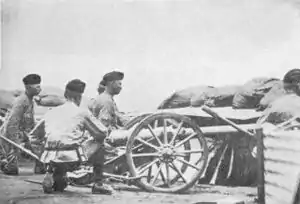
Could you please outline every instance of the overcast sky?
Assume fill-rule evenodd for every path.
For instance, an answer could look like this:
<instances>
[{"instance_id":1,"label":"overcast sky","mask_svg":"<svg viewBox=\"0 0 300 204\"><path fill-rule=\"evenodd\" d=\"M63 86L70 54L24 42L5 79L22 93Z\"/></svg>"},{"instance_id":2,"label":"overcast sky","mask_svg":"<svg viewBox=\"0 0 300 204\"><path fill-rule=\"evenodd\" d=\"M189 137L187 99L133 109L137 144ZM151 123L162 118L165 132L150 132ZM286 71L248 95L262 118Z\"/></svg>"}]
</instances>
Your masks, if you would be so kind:
<instances>
[{"instance_id":1,"label":"overcast sky","mask_svg":"<svg viewBox=\"0 0 300 204\"><path fill-rule=\"evenodd\" d=\"M121 94L116 99L120 109L124 111L141 110L148 110L157 107L160 102L174 91L191 86L203 84L219 86L229 84L240 84L256 76L282 77L287 70L300 66L300 11L297 1L269 0L157 0L105 0L6 0L2 6L3 17L2 36L2 65L0 73L0 88L17 88L22 86L21 79L27 73L35 72L42 75L44 85L57 86L63 88L66 82L73 78L80 78L88 83L86 94L93 97L96 93L97 85L106 72L114 70L125 71L124 88Z\"/></svg>"}]
</instances>

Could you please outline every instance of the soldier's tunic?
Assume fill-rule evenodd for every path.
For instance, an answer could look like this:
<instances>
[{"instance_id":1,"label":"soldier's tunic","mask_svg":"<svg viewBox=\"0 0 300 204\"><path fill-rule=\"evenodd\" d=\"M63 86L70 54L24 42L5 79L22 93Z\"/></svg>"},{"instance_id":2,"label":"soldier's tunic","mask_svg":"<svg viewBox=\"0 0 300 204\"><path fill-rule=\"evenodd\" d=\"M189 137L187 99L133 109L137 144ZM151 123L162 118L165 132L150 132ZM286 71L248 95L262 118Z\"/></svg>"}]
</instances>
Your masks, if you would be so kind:
<instances>
[{"instance_id":1,"label":"soldier's tunic","mask_svg":"<svg viewBox=\"0 0 300 204\"><path fill-rule=\"evenodd\" d=\"M18 97L14 103L12 108L1 129L1 134L13 141L19 144L28 140L26 133L29 133L33 129L35 124L34 113L34 106L33 99L28 97L25 93ZM17 166L17 160L19 152L18 149L7 143L6 141L0 140L2 146L0 152L1 160L9 161L8 165Z\"/></svg>"},{"instance_id":2,"label":"soldier's tunic","mask_svg":"<svg viewBox=\"0 0 300 204\"><path fill-rule=\"evenodd\" d=\"M103 92L103 93L99 95L94 99L93 100L90 109L94 116L98 119L107 127L111 130L115 129L119 129L121 127L125 125L125 124L129 119L124 114L120 113L113 98L113 96L106 92Z\"/></svg>"},{"instance_id":3,"label":"soldier's tunic","mask_svg":"<svg viewBox=\"0 0 300 204\"><path fill-rule=\"evenodd\" d=\"M90 154L88 151L94 151L92 150L95 146L96 149L101 147L101 144L97 142L87 133L84 121L88 118L90 120L101 130L105 133L107 132L106 128L100 121L93 117L90 112L79 107L73 103L68 101L61 106L54 108L48 112L45 116L45 125L46 139L45 150L42 155L41 159L44 163L48 163L51 161L59 163L70 162L87 161ZM76 149L75 146L79 146L79 153Z\"/></svg>"}]
</instances>

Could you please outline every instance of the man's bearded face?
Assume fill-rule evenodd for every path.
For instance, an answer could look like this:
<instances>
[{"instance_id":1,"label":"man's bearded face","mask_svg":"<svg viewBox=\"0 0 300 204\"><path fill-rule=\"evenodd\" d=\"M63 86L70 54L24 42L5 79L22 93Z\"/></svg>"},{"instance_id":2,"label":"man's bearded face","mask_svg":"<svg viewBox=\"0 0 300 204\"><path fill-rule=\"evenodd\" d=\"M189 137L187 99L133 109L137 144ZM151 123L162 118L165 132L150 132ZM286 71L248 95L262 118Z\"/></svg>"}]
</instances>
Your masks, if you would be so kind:
<instances>
[{"instance_id":1,"label":"man's bearded face","mask_svg":"<svg viewBox=\"0 0 300 204\"><path fill-rule=\"evenodd\" d=\"M30 94L33 96L34 96L38 95L41 91L41 85L39 84L35 84L33 85L26 85L26 89L29 93Z\"/></svg>"},{"instance_id":2,"label":"man's bearded face","mask_svg":"<svg viewBox=\"0 0 300 204\"><path fill-rule=\"evenodd\" d=\"M299 95L300 95L300 83L298 82L289 83L285 82L284 85L284 89L289 92L293 92Z\"/></svg>"},{"instance_id":3,"label":"man's bearded face","mask_svg":"<svg viewBox=\"0 0 300 204\"><path fill-rule=\"evenodd\" d=\"M111 82L111 89L114 95L115 94L116 95L120 93L122 89L122 81L121 80L118 80Z\"/></svg>"}]
</instances>

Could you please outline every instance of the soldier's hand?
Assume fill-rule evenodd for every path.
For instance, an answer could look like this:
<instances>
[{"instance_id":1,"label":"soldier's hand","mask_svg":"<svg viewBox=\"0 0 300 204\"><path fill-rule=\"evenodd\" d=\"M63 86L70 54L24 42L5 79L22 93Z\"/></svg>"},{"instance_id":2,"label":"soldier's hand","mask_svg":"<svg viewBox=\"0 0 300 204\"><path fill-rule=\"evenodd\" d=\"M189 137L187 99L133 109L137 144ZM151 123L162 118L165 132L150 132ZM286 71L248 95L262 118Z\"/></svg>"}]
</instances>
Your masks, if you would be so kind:
<instances>
[{"instance_id":1,"label":"soldier's hand","mask_svg":"<svg viewBox=\"0 0 300 204\"><path fill-rule=\"evenodd\" d=\"M35 101L37 105L41 105L41 97L39 96L35 96L34 98L34 102Z\"/></svg>"}]
</instances>

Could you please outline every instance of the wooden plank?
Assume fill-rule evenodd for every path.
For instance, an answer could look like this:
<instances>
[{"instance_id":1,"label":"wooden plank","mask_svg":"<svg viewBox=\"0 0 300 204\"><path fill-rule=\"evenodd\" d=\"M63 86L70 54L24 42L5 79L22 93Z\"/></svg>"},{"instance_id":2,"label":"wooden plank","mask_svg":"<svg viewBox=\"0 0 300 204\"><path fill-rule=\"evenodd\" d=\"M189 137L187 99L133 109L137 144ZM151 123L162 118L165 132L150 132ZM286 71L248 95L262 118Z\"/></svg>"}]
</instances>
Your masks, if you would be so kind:
<instances>
[{"instance_id":1,"label":"wooden plank","mask_svg":"<svg viewBox=\"0 0 300 204\"><path fill-rule=\"evenodd\" d=\"M272 196L266 195L265 202L265 204L291 204L289 203L288 203L280 198Z\"/></svg>"},{"instance_id":2,"label":"wooden plank","mask_svg":"<svg viewBox=\"0 0 300 204\"><path fill-rule=\"evenodd\" d=\"M294 166L299 169L300 167L300 162L299 157L300 159L300 153L299 153L292 151L284 151L276 149L266 149L264 153L266 162L267 161L272 161L278 163L290 165L291 167Z\"/></svg>"},{"instance_id":3,"label":"wooden plank","mask_svg":"<svg viewBox=\"0 0 300 204\"><path fill-rule=\"evenodd\" d=\"M259 112L254 109L235 109L231 107L219 107L217 108L212 108L214 111L226 118L234 120L244 120L257 119L261 116L262 112ZM139 114L151 114L165 112L169 112L187 116L192 116L205 118L209 118L213 117L203 111L200 107L187 107L185 108L167 109L163 109L157 110L150 112L142 112Z\"/></svg>"},{"instance_id":4,"label":"wooden plank","mask_svg":"<svg viewBox=\"0 0 300 204\"><path fill-rule=\"evenodd\" d=\"M266 197L266 204L291 204L292 198L293 197L291 193L286 191L283 191L280 189L271 185L265 185Z\"/></svg>"},{"instance_id":5,"label":"wooden plank","mask_svg":"<svg viewBox=\"0 0 300 204\"><path fill-rule=\"evenodd\" d=\"M297 144L300 144L300 131L297 137L284 137L287 135L281 136L274 136L269 135L265 137L264 138L264 145L267 146L271 146L273 145L278 146L278 145L282 146L291 147L295 146L297 147ZM299 147L296 149L300 149L300 147Z\"/></svg>"},{"instance_id":6,"label":"wooden plank","mask_svg":"<svg viewBox=\"0 0 300 204\"><path fill-rule=\"evenodd\" d=\"M265 204L265 190L264 185L265 177L264 168L265 170L264 161L264 152L263 135L264 137L262 128L258 128L256 132L257 144L257 161L258 171L257 180L258 178L257 188L258 202L261 204Z\"/></svg>"},{"instance_id":7,"label":"wooden plank","mask_svg":"<svg viewBox=\"0 0 300 204\"><path fill-rule=\"evenodd\" d=\"M265 185L270 185L274 187L278 188L278 190L291 193L291 194L294 193L296 186L295 178L297 178L297 174L295 175L281 175L270 173L266 173L265 176ZM269 191L268 193L270 193Z\"/></svg>"},{"instance_id":8,"label":"wooden plank","mask_svg":"<svg viewBox=\"0 0 300 204\"><path fill-rule=\"evenodd\" d=\"M292 203L297 187L300 169L300 131L299 130L295 131L280 131L269 134L265 137L263 142L265 147L264 151L265 181L266 204L287 203Z\"/></svg>"},{"instance_id":9,"label":"wooden plank","mask_svg":"<svg viewBox=\"0 0 300 204\"><path fill-rule=\"evenodd\" d=\"M277 131L271 132L265 135L265 137L264 141L268 138L272 138L280 140L296 141L300 141L300 130L292 130L288 131Z\"/></svg>"},{"instance_id":10,"label":"wooden plank","mask_svg":"<svg viewBox=\"0 0 300 204\"><path fill-rule=\"evenodd\" d=\"M284 165L278 162L279 163L272 162L274 161L265 160L265 166L264 164L265 169L265 173L269 173L278 174L287 175L291 173L291 166L289 165Z\"/></svg>"},{"instance_id":11,"label":"wooden plank","mask_svg":"<svg viewBox=\"0 0 300 204\"><path fill-rule=\"evenodd\" d=\"M203 133L203 134L208 135L213 135L219 133L237 133L238 131L236 129L229 125L221 125L223 126L218 126L200 127L200 128ZM255 130L258 126L255 124L247 124L245 125L237 125L241 128L245 130Z\"/></svg>"},{"instance_id":12,"label":"wooden plank","mask_svg":"<svg viewBox=\"0 0 300 204\"><path fill-rule=\"evenodd\" d=\"M200 129L203 133L203 134L207 136L214 135L218 133L236 133L238 132L236 129L229 125L224 125L220 126L216 126L204 127L200 127ZM112 131L110 135L111 138L115 138L117 140L121 138L125 138L130 137L131 134L134 129L135 128L132 128L128 130L123 130L121 129ZM150 134L149 130L144 129L138 134L143 138L147 138L152 137L151 132ZM238 126L244 129L251 130L252 130L256 129L257 125L255 124L247 124L245 125L240 125ZM162 127L159 127L154 129L153 130L156 135L158 135L162 132L163 128ZM183 128L181 132L185 131L185 134L188 134L192 132L193 131L189 128ZM174 129L170 128L168 128L168 131L173 131L174 133Z\"/></svg>"}]
</instances>

